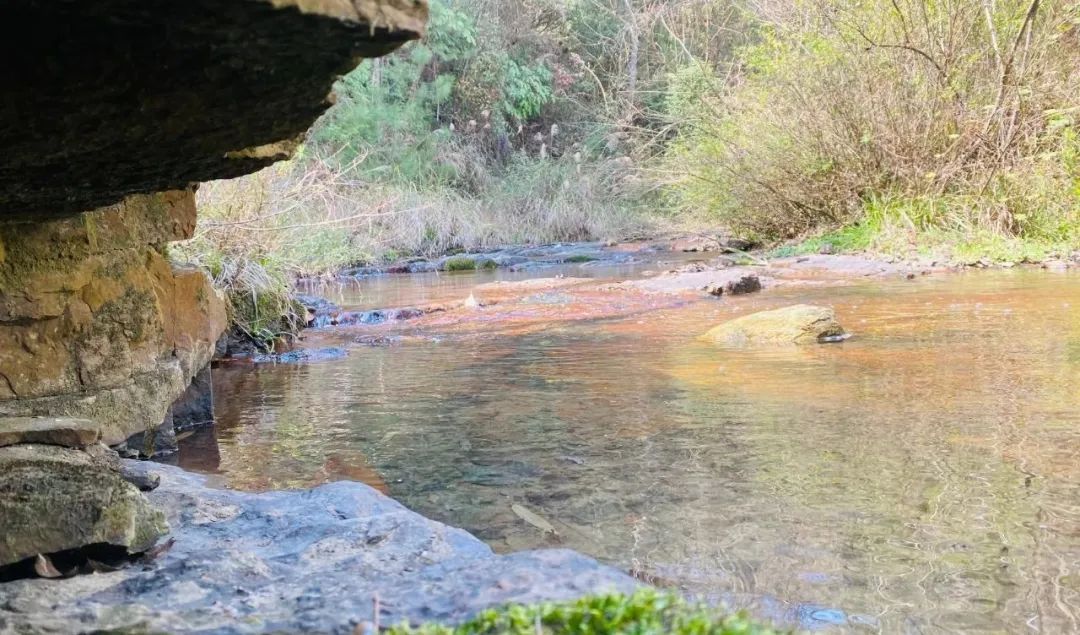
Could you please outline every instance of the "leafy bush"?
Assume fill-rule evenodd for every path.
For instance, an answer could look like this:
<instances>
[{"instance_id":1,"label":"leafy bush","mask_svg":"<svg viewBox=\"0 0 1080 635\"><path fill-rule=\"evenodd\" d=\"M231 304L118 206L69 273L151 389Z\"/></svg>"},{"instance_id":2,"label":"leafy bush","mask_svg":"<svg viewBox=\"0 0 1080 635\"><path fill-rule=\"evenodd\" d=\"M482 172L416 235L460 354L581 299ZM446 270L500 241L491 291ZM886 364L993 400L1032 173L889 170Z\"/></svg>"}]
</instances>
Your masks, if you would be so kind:
<instances>
[{"instance_id":1,"label":"leafy bush","mask_svg":"<svg viewBox=\"0 0 1080 635\"><path fill-rule=\"evenodd\" d=\"M1028 240L1077 243L1080 203L1076 188L1076 95L1080 94L1080 47L1076 6L1066 2L941 4L927 0L833 0L757 14L757 41L738 51L736 69L703 81L692 66L673 74L667 102L682 121L678 138L667 150L667 166L679 176L668 190L669 202L687 213L705 214L744 233L775 239L793 237L821 227L835 227L866 220L884 200L890 209L881 227L906 228L912 234L944 232L967 237L980 233Z\"/></svg>"},{"instance_id":2,"label":"leafy bush","mask_svg":"<svg viewBox=\"0 0 1080 635\"><path fill-rule=\"evenodd\" d=\"M671 594L652 590L643 590L629 596L617 595L587 598L567 603L548 603L535 606L514 605L500 610L488 610L468 622L455 627L428 625L417 627L401 626L388 630L393 635L524 635L572 633L580 635L612 635L626 633L649 635L769 635L780 632L754 621L742 614L725 615L709 608L690 604Z\"/></svg>"}]
</instances>

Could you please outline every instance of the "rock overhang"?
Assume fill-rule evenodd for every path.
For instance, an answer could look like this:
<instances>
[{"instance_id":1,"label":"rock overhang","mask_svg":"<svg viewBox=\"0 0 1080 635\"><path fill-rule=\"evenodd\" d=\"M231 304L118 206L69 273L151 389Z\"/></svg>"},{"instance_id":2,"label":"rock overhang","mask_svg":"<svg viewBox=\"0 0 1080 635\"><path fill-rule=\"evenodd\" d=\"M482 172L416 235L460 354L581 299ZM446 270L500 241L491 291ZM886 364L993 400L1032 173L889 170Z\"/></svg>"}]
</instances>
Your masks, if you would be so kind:
<instances>
[{"instance_id":1,"label":"rock overhang","mask_svg":"<svg viewBox=\"0 0 1080 635\"><path fill-rule=\"evenodd\" d=\"M243 175L286 157L311 124L326 109L333 82L364 58L383 55L423 33L427 17L427 0L13 0L5 4L0 25L0 48L5 60L4 96L0 101L0 134L5 152L0 155L0 221L30 221L75 214L115 203L132 194L182 189L195 182Z\"/></svg>"}]
</instances>

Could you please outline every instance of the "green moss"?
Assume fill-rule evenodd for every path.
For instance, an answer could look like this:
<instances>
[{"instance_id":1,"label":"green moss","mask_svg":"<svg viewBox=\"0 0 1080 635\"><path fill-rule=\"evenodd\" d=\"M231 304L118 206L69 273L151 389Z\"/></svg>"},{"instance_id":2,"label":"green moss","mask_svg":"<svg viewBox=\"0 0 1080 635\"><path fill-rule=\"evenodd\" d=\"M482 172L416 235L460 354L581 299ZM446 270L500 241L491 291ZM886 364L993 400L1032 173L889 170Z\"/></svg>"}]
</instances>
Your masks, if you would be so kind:
<instances>
[{"instance_id":1,"label":"green moss","mask_svg":"<svg viewBox=\"0 0 1080 635\"><path fill-rule=\"evenodd\" d=\"M565 263L586 263L591 262L597 259L589 255L581 254L576 254L578 255L573 255L565 259Z\"/></svg>"},{"instance_id":2,"label":"green moss","mask_svg":"<svg viewBox=\"0 0 1080 635\"><path fill-rule=\"evenodd\" d=\"M476 262L474 259L464 256L456 256L445 261L444 267L446 271L474 271L477 267Z\"/></svg>"},{"instance_id":3,"label":"green moss","mask_svg":"<svg viewBox=\"0 0 1080 635\"><path fill-rule=\"evenodd\" d=\"M753 620L742 614L726 614L704 606L691 604L673 594L646 588L631 595L614 595L585 598L574 602L548 603L532 606L513 605L502 609L485 611L466 623L454 627L441 625L399 626L388 630L393 635L473 635L492 634L523 635L571 633L582 635L604 635L617 633L695 635L766 635L780 632Z\"/></svg>"}]
</instances>

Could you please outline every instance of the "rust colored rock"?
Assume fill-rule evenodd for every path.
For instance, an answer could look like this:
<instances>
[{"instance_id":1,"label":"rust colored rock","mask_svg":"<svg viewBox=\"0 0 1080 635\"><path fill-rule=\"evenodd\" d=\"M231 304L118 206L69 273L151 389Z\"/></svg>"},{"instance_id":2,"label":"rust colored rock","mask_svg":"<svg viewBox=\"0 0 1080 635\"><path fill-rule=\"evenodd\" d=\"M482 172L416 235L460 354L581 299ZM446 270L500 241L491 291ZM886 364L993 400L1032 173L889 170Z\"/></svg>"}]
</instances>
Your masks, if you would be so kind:
<instances>
[{"instance_id":1,"label":"rust colored rock","mask_svg":"<svg viewBox=\"0 0 1080 635\"><path fill-rule=\"evenodd\" d=\"M169 406L211 358L216 341L226 325L225 306L202 270L170 264L161 251L167 242L190 235L194 222L193 192L185 190L129 197L121 203L72 218L25 224L0 224L0 238L7 247L0 268L0 416L55 416L93 419L99 426L104 440L112 445L163 420Z\"/></svg>"},{"instance_id":2,"label":"rust colored rock","mask_svg":"<svg viewBox=\"0 0 1080 635\"><path fill-rule=\"evenodd\" d=\"M172 403L210 359L226 321L225 307L202 271L169 263L164 245L192 237L197 219L192 183L242 175L288 157L312 122L330 105L331 84L365 57L380 56L423 34L428 14L427 0L188 0L170 3L117 0L74 2L15 0L6 4L0 27L0 52L12 74L5 82L0 117L0 307L0 416L57 416L93 419L106 443L118 444L137 432L156 432Z\"/></svg>"}]
</instances>

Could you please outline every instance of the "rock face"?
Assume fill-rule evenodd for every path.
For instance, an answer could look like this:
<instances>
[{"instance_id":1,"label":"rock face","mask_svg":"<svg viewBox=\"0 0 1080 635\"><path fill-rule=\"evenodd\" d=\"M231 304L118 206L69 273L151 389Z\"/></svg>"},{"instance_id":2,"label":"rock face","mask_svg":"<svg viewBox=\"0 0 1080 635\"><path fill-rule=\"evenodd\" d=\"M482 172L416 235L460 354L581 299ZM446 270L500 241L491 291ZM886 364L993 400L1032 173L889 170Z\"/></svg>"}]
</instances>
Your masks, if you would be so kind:
<instances>
[{"instance_id":1,"label":"rock face","mask_svg":"<svg viewBox=\"0 0 1080 635\"><path fill-rule=\"evenodd\" d=\"M224 306L202 271L169 262L166 244L193 236L196 217L192 183L241 175L288 157L312 122L329 106L331 84L365 57L380 56L423 33L427 16L426 0L185 0L177 3L136 0L11 0L0 23L0 51L5 59L4 97L0 105L0 417L45 416L53 420L6 420L0 426L0 566L42 554L110 544L135 553L151 546L164 529L161 517L103 456L71 448L99 438L112 446L141 433L148 453L175 441L171 406L208 363L227 321ZM164 618L156 628L172 632L174 624ZM202 418L197 407L181 419ZM55 421L55 417L72 417L92 422ZM174 589L183 603L187 586Z\"/></svg>"},{"instance_id":2,"label":"rock face","mask_svg":"<svg viewBox=\"0 0 1080 635\"><path fill-rule=\"evenodd\" d=\"M0 416L63 416L95 420L105 442L112 445L163 421L170 404L184 392L190 381L211 359L215 343L226 324L225 306L201 270L170 264L164 255L165 243L190 237L195 227L194 197L190 190L127 197L122 203L73 218L34 223L0 224L0 347Z\"/></svg>"},{"instance_id":3,"label":"rock face","mask_svg":"<svg viewBox=\"0 0 1080 635\"><path fill-rule=\"evenodd\" d=\"M328 107L331 84L365 57L381 56L423 32L428 11L425 0L185 0L181 2L149 2L138 0L11 0L4 3L4 18L0 23L0 53L5 61L4 98L0 104L0 219L32 220L73 214L117 203L130 194L184 189L189 183L239 176L286 157L314 120Z\"/></svg>"},{"instance_id":4,"label":"rock face","mask_svg":"<svg viewBox=\"0 0 1080 635\"><path fill-rule=\"evenodd\" d=\"M310 124L328 107L331 84L365 57L380 56L423 33L427 16L426 0L190 0L168 3L131 0L70 1L16 0L7 4L0 26L0 47L8 69L0 113L0 416L48 415L90 418L99 424L104 442L115 445L139 431L155 438L171 404L205 365L226 322L223 306L201 271L171 264L164 254L167 242L191 238L197 220L191 183L241 175L287 157Z\"/></svg>"},{"instance_id":5,"label":"rock face","mask_svg":"<svg viewBox=\"0 0 1080 635\"><path fill-rule=\"evenodd\" d=\"M834 311L829 308L810 305L795 305L784 308L756 313L735 319L713 328L702 337L706 340L718 344L732 346L803 344L831 341L844 336L844 330L837 320Z\"/></svg>"},{"instance_id":6,"label":"rock face","mask_svg":"<svg viewBox=\"0 0 1080 635\"><path fill-rule=\"evenodd\" d=\"M112 545L136 554L149 549L167 530L163 514L153 508L135 486L122 479L115 465L103 458L80 450L32 444L0 447L0 566L13 564L40 554L48 554L91 545ZM7 590L0 586L0 598Z\"/></svg>"},{"instance_id":7,"label":"rock face","mask_svg":"<svg viewBox=\"0 0 1080 635\"><path fill-rule=\"evenodd\" d=\"M207 489L200 478L169 467L153 468L162 473L162 485L148 497L169 511L175 545L151 565L61 581L23 580L0 586L0 631L63 633L140 627L140 632L198 633L352 633L358 624L376 622L373 612L376 596L381 610L377 621L384 626L404 621L459 621L487 607L508 603L568 599L591 593L632 590L638 584L626 575L566 549L499 555L468 533L428 520L362 484L338 482L309 491L251 494Z\"/></svg>"}]
</instances>

